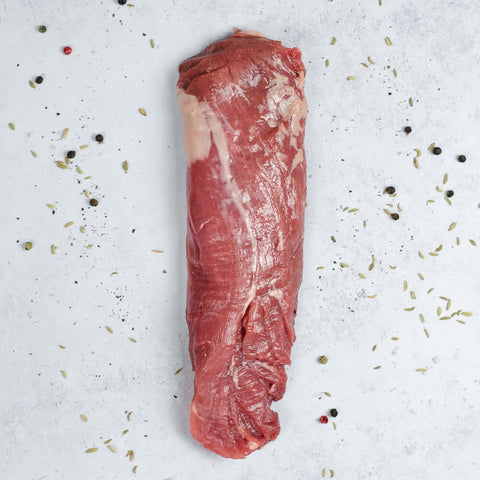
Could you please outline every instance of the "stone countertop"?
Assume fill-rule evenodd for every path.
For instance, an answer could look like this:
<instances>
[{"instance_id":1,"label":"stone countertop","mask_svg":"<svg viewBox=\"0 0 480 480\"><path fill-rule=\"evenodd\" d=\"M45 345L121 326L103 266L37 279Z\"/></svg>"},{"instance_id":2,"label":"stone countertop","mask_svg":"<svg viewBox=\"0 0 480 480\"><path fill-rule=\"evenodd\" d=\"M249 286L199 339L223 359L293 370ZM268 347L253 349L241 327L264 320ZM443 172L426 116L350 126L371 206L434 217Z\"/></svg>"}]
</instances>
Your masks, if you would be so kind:
<instances>
[{"instance_id":1,"label":"stone countertop","mask_svg":"<svg viewBox=\"0 0 480 480\"><path fill-rule=\"evenodd\" d=\"M132 6L119 6L116 1L0 1L0 147L2 197L0 251L0 378L0 439L2 480L166 479L315 480L331 477L348 480L477 480L480 475L479 275L480 86L480 12L475 1L354 0L132 1ZM231 32L234 27L258 30L288 46L300 46L307 70L306 89L309 109L306 143L308 171L304 277L298 310L297 327L286 395L274 408L279 412L282 430L276 441L242 461L225 460L203 449L188 434L188 408L193 389L184 316L185 288L185 169L181 123L175 96L178 63ZM332 408L339 410L335 428L317 421ZM70 148L77 152L66 169L56 167ZM395 199L382 193L388 184L397 187ZM434 142L444 151L436 157L427 148ZM83 190L99 201L98 207L90 206ZM42 85L28 86L39 74L45 78ZM455 191L449 206L444 198L448 188ZM104 144L94 142L96 133L104 134ZM383 209L400 213L396 222ZM324 366L317 361L322 354L330 359ZM72 46L71 56L62 54L65 45ZM34 244L29 252L22 247L27 240ZM116 454L103 443L110 438ZM124 455L133 449L134 461ZM465 164L455 159L465 153Z\"/></svg>"}]
</instances>

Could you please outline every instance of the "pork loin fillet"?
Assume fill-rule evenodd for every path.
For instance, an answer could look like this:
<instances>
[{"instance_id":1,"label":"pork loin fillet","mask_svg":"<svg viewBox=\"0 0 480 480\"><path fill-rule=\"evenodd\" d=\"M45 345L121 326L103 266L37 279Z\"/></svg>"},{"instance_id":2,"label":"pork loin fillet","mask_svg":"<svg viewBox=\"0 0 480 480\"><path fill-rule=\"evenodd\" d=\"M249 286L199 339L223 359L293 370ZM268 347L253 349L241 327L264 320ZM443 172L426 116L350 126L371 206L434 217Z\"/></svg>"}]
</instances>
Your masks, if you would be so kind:
<instances>
[{"instance_id":1,"label":"pork loin fillet","mask_svg":"<svg viewBox=\"0 0 480 480\"><path fill-rule=\"evenodd\" d=\"M188 230L187 237L188 285L186 313L190 337L190 352L195 378L190 424L192 435L207 448L225 457L242 458L277 437L280 429L277 413L270 409L271 403L284 395L286 380L285 366L290 363L291 346L295 339L294 328L298 292L302 275L302 250L306 185L306 171L303 144L307 107L303 91L305 71L299 50L286 48L256 32L239 31L225 40L218 41L180 65L177 93L183 119L187 173Z\"/></svg>"}]
</instances>

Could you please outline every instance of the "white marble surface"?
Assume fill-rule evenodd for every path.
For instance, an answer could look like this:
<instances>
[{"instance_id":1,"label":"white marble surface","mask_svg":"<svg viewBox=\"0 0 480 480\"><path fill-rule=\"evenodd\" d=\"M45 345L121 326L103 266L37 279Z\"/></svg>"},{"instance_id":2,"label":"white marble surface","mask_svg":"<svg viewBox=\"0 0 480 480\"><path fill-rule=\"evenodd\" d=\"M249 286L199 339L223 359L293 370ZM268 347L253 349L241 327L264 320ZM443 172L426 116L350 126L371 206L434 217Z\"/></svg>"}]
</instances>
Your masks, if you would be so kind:
<instances>
[{"instance_id":1,"label":"white marble surface","mask_svg":"<svg viewBox=\"0 0 480 480\"><path fill-rule=\"evenodd\" d=\"M133 479L132 467L138 464L137 479L209 479L316 480L333 468L336 478L348 480L477 480L480 476L479 262L480 96L479 33L480 11L475 0L382 0L290 1L132 0L134 7L119 7L115 1L1 0L0 5L0 160L1 164L0 257L0 471L1 480ZM188 407L192 389L184 315L185 283L185 208L183 140L174 91L177 63L231 32L234 26L257 30L302 50L308 71L306 86L310 109L306 142L309 173L304 280L301 292L295 344L286 395L276 406L283 428L278 440L243 461L223 460L194 443L188 432ZM397 186L401 220L391 221L382 211L389 200L381 192L388 183ZM447 306L438 296L451 297L452 310L472 311L474 315L439 321L435 309ZM54 166L70 148L78 150L72 165L79 165L84 174ZM316 421L332 407L338 408L337 429ZM100 200L98 208L90 208L81 192L86 188ZM456 190L449 207L434 186ZM426 151L432 141L443 147L443 154L437 158ZM41 73L46 80L34 90L27 83ZM414 147L421 149L420 170L413 168ZM106 143L97 146L91 136L103 132ZM113 453L103 444L109 437L119 453ZM134 463L123 456L130 448L136 453ZM316 362L321 353L329 357L327 366ZM408 123L414 130L407 138L401 129ZM21 248L25 240L34 242L31 252ZM69 57L61 52L67 43L74 49ZM468 157L464 165L454 159L462 152ZM372 254L377 258L374 270L368 270ZM63 129L69 127L69 137L59 141ZM47 34L36 31L40 24L48 25ZM438 257L427 255L442 243ZM364 69L368 55L377 63ZM347 207L360 209L355 214L341 211ZM122 169L123 160L130 162L127 175ZM50 254L50 244L57 245L57 256ZM85 454L88 447L99 447L97 453ZM56 205L54 216L46 204ZM448 171L447 187L441 180Z\"/></svg>"}]
</instances>

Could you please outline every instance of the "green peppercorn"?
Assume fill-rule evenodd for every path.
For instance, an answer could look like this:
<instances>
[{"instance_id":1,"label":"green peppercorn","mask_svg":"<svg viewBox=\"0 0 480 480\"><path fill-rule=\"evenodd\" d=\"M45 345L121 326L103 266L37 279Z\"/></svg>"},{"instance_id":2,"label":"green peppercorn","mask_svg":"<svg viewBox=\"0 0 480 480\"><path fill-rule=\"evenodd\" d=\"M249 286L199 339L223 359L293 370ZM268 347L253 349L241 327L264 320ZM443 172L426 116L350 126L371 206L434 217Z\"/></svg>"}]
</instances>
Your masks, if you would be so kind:
<instances>
[{"instance_id":1,"label":"green peppercorn","mask_svg":"<svg viewBox=\"0 0 480 480\"><path fill-rule=\"evenodd\" d=\"M38 30L39 30L40 33L45 33L47 31L47 27L43 25L41 25Z\"/></svg>"},{"instance_id":2,"label":"green peppercorn","mask_svg":"<svg viewBox=\"0 0 480 480\"><path fill-rule=\"evenodd\" d=\"M29 241L28 241L26 242L25 242L24 246L25 250L29 251L30 250L33 248L33 243Z\"/></svg>"},{"instance_id":3,"label":"green peppercorn","mask_svg":"<svg viewBox=\"0 0 480 480\"><path fill-rule=\"evenodd\" d=\"M328 358L325 356L323 355L319 357L319 362L322 364L326 364L328 362Z\"/></svg>"}]
</instances>

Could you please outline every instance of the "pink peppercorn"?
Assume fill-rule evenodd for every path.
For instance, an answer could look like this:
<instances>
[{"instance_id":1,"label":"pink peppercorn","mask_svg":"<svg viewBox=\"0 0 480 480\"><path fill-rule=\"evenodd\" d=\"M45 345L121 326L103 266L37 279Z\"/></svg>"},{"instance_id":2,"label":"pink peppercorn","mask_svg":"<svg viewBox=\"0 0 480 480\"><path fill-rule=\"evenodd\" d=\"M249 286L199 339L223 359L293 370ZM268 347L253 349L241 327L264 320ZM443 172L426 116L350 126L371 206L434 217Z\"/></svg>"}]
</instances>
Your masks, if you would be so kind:
<instances>
[{"instance_id":1,"label":"pink peppercorn","mask_svg":"<svg viewBox=\"0 0 480 480\"><path fill-rule=\"evenodd\" d=\"M72 48L68 46L64 47L63 51L65 55L70 55L72 52Z\"/></svg>"},{"instance_id":2,"label":"pink peppercorn","mask_svg":"<svg viewBox=\"0 0 480 480\"><path fill-rule=\"evenodd\" d=\"M322 416L320 416L319 421L320 423L324 424L328 423L328 417L324 415Z\"/></svg>"}]
</instances>

